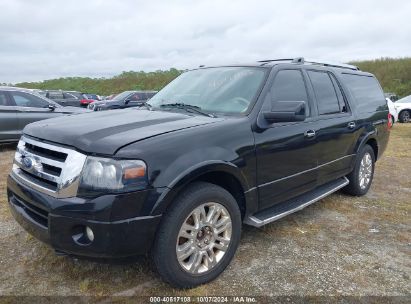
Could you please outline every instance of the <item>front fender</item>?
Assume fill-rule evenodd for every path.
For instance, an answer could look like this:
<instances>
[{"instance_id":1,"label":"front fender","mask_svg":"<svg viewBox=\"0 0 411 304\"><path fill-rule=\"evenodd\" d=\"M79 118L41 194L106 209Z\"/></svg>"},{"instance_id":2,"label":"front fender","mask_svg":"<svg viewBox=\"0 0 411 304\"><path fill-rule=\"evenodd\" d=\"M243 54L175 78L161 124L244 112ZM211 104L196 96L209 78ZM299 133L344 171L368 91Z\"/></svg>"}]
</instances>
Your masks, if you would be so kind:
<instances>
[{"instance_id":1,"label":"front fender","mask_svg":"<svg viewBox=\"0 0 411 304\"><path fill-rule=\"evenodd\" d=\"M162 214L172 202L177 195L184 187L204 174L211 172L223 172L232 175L241 185L244 191L248 190L250 187L248 181L237 166L232 163L216 160L211 160L207 161L204 161L188 168L176 176L169 184L166 189L158 199L153 208L151 214L156 215Z\"/></svg>"}]
</instances>

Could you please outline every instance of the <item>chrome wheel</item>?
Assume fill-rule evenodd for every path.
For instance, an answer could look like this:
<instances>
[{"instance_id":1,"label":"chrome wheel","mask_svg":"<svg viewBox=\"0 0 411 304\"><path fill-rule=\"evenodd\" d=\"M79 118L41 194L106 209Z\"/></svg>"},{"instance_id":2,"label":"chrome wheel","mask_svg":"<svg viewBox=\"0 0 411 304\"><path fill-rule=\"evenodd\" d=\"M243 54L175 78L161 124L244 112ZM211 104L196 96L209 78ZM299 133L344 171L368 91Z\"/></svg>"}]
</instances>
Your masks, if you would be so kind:
<instances>
[{"instance_id":1,"label":"chrome wheel","mask_svg":"<svg viewBox=\"0 0 411 304\"><path fill-rule=\"evenodd\" d=\"M365 153L362 159L360 164L359 177L359 184L361 189L366 189L369 184L371 180L373 165L372 158L369 152Z\"/></svg>"},{"instance_id":2,"label":"chrome wheel","mask_svg":"<svg viewBox=\"0 0 411 304\"><path fill-rule=\"evenodd\" d=\"M228 249L231 240L232 232L232 221L230 215L225 207L218 203L210 202L201 205L193 210L190 215L186 218L181 227L177 238L176 251L178 261L181 267L186 271L192 274L204 273L215 267L222 259Z\"/></svg>"}]
</instances>

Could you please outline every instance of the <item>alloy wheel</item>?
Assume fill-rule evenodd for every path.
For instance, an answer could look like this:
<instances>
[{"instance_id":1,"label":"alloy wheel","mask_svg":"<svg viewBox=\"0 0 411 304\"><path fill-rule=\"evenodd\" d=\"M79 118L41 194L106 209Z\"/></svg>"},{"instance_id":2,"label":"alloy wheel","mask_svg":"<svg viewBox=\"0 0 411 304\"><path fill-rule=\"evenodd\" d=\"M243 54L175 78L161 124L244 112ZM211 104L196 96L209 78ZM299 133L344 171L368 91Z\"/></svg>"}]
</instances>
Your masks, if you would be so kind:
<instances>
[{"instance_id":1,"label":"alloy wheel","mask_svg":"<svg viewBox=\"0 0 411 304\"><path fill-rule=\"evenodd\" d=\"M210 202L201 205L193 210L183 223L178 234L176 248L177 259L180 265L183 269L191 274L201 274L209 271L219 264L228 249L231 240L232 232L232 221L229 213L223 205L214 202Z\"/></svg>"},{"instance_id":2,"label":"alloy wheel","mask_svg":"<svg viewBox=\"0 0 411 304\"><path fill-rule=\"evenodd\" d=\"M371 156L369 152L365 153L361 161L360 165L359 176L359 180L360 188L362 189L366 189L370 182L371 181L372 169L373 164Z\"/></svg>"}]
</instances>

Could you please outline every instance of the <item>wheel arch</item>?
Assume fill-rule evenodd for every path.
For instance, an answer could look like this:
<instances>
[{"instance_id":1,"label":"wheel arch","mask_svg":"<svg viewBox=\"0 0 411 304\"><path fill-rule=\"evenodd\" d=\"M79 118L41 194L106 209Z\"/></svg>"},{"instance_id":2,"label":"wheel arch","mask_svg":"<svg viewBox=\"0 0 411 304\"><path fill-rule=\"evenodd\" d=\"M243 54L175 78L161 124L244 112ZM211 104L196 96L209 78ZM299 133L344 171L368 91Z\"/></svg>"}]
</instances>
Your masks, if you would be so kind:
<instances>
[{"instance_id":1,"label":"wheel arch","mask_svg":"<svg viewBox=\"0 0 411 304\"><path fill-rule=\"evenodd\" d=\"M174 179L156 202L151 212L152 215L156 215L164 213L171 205L176 197L190 184L197 181L209 182L225 189L234 197L239 205L240 210L243 218L245 216L249 199L245 192L250 188L248 182L238 167L230 163L219 161L214 161L212 162L204 162L183 172Z\"/></svg>"},{"instance_id":2,"label":"wheel arch","mask_svg":"<svg viewBox=\"0 0 411 304\"><path fill-rule=\"evenodd\" d=\"M357 147L356 152L357 155L366 144L367 146L367 144L371 146L374 152L375 160L377 160L379 156L379 151L380 149L375 131L373 131L368 133L361 139L361 140Z\"/></svg>"}]
</instances>

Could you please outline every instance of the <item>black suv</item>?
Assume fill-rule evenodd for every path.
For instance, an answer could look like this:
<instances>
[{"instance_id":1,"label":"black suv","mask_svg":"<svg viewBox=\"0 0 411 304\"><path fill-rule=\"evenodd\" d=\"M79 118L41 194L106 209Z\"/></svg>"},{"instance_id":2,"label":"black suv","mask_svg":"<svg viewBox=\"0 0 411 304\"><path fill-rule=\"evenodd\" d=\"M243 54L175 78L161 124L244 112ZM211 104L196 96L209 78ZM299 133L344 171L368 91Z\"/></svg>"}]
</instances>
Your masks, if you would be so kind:
<instances>
[{"instance_id":1,"label":"black suv","mask_svg":"<svg viewBox=\"0 0 411 304\"><path fill-rule=\"evenodd\" d=\"M354 66L312 62L298 58L293 60L269 60L249 65L209 67L187 71L170 83L142 107L114 111L104 111L34 123L25 128L15 156L15 162L8 180L8 201L15 219L34 236L49 244L59 253L95 257L124 257L150 252L161 278L175 286L185 288L208 282L218 276L231 261L240 241L242 223L259 227L299 210L339 189L353 195L364 195L370 187L373 178L375 162L385 150L389 136L388 108L381 87L373 75L360 71Z\"/></svg>"}]
</instances>

